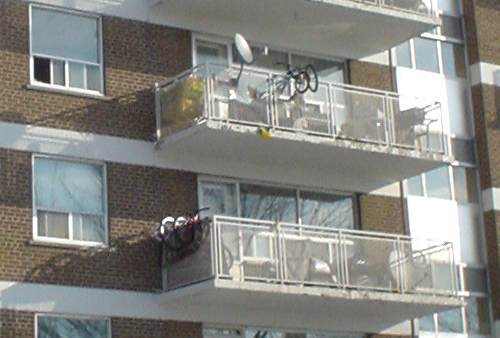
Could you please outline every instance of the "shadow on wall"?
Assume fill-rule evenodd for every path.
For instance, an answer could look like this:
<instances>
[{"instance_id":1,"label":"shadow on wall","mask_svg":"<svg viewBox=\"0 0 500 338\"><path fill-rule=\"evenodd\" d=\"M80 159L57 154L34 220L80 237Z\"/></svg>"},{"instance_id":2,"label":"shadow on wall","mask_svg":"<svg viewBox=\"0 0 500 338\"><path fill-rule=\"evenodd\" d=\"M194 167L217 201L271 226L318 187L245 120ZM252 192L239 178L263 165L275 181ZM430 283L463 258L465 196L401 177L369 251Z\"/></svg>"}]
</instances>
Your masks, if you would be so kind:
<instances>
[{"instance_id":1,"label":"shadow on wall","mask_svg":"<svg viewBox=\"0 0 500 338\"><path fill-rule=\"evenodd\" d=\"M32 108L21 105L17 107L12 106L4 111L0 111L0 120L17 123L45 126L88 132L141 139L149 141L155 141L156 135L155 101L153 87L151 87L104 100L89 100L85 99L77 104L66 104L72 108L56 111L42 111L32 114L31 111L38 108ZM30 91L28 95L34 92Z\"/></svg>"},{"instance_id":2,"label":"shadow on wall","mask_svg":"<svg viewBox=\"0 0 500 338\"><path fill-rule=\"evenodd\" d=\"M71 249L61 249L61 253L52 255L42 263L38 264L26 272L23 281L32 283L55 284L113 289L153 292L161 292L161 253L160 246L152 238L150 233L144 231L137 234L127 235L113 239L108 248L91 248L79 250ZM54 248L50 247L46 250L54 253ZM39 254L43 254L44 249L40 247Z\"/></svg>"}]
</instances>

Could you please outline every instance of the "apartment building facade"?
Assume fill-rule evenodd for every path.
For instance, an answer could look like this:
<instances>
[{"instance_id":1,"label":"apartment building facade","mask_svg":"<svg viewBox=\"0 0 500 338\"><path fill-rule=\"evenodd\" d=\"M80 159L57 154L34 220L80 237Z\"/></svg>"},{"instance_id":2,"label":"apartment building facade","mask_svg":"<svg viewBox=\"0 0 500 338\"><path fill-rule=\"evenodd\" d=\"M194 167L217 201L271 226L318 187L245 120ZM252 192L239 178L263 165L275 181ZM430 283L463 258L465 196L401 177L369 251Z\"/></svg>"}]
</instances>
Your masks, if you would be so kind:
<instances>
[{"instance_id":1,"label":"apartment building facade","mask_svg":"<svg viewBox=\"0 0 500 338\"><path fill-rule=\"evenodd\" d=\"M496 0L280 0L267 2L194 0L0 0L0 337L259 337L500 337L500 156L498 119L500 115L500 3ZM195 252L172 260L173 248L153 240L153 233L165 216L180 216L202 207L211 207L201 214L211 219L208 233ZM317 73L317 90L299 94L294 82L283 78L286 63L302 67L311 64ZM243 61L233 38L239 32L250 42L254 60L239 69Z\"/></svg>"}]
</instances>

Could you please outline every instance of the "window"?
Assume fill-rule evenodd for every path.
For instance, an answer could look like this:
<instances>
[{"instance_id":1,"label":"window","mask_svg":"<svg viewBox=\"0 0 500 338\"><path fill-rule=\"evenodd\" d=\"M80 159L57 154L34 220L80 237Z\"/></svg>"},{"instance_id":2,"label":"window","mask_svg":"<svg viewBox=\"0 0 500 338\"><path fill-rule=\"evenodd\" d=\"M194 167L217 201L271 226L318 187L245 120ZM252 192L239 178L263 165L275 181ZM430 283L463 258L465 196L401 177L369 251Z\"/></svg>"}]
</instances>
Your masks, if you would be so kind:
<instances>
[{"instance_id":1,"label":"window","mask_svg":"<svg viewBox=\"0 0 500 338\"><path fill-rule=\"evenodd\" d=\"M280 73L285 71L285 64L290 63L297 66L304 66L311 63L316 69L319 78L324 81L338 82L343 83L345 80L344 71L344 62L309 56L295 54L270 48L267 55L262 54L264 48L252 46L251 48L254 54L254 61L250 66L261 70ZM208 39L203 37L194 39L195 51L194 60L197 65L208 63L227 65L232 64L239 64L241 61L235 46L230 42L223 43L216 41L208 41Z\"/></svg>"},{"instance_id":2,"label":"window","mask_svg":"<svg viewBox=\"0 0 500 338\"><path fill-rule=\"evenodd\" d=\"M397 66L410 68L442 74L450 78L464 78L466 75L466 69L464 43L463 34L460 17L441 14L442 25L424 34L420 37L409 40L401 44L393 49L394 64Z\"/></svg>"},{"instance_id":3,"label":"window","mask_svg":"<svg viewBox=\"0 0 500 338\"><path fill-rule=\"evenodd\" d=\"M461 167L453 167L453 174L455 195L455 199L460 203L473 203L477 202L478 196L478 190L476 182L475 170L471 168Z\"/></svg>"},{"instance_id":4,"label":"window","mask_svg":"<svg viewBox=\"0 0 500 338\"><path fill-rule=\"evenodd\" d=\"M416 176L412 177L407 180L407 186L408 194L411 195L420 196L424 196L422 178L421 174Z\"/></svg>"},{"instance_id":5,"label":"window","mask_svg":"<svg viewBox=\"0 0 500 338\"><path fill-rule=\"evenodd\" d=\"M239 216L245 218L296 223L308 225L351 229L355 227L354 216L354 204L352 195L347 195L319 192L305 191L245 183L224 181L222 180L202 179L200 183L200 207L210 207L208 215Z\"/></svg>"},{"instance_id":6,"label":"window","mask_svg":"<svg viewBox=\"0 0 500 338\"><path fill-rule=\"evenodd\" d=\"M463 45L453 43L443 42L441 43L442 49L443 71L446 76L451 77L465 77L465 69L464 50Z\"/></svg>"},{"instance_id":7,"label":"window","mask_svg":"<svg viewBox=\"0 0 500 338\"><path fill-rule=\"evenodd\" d=\"M407 41L397 46L395 50L396 54L396 62L397 66L412 68L411 52L410 43L411 42Z\"/></svg>"},{"instance_id":8,"label":"window","mask_svg":"<svg viewBox=\"0 0 500 338\"><path fill-rule=\"evenodd\" d=\"M437 314L438 318L438 328L439 332L458 333L463 333L464 329L463 328L462 312L461 309L454 309L450 310L444 311Z\"/></svg>"},{"instance_id":9,"label":"window","mask_svg":"<svg viewBox=\"0 0 500 338\"><path fill-rule=\"evenodd\" d=\"M466 310L466 314L467 332L470 334L476 334L487 335L491 334L491 327L489 306L488 299L484 297L472 297L467 300Z\"/></svg>"},{"instance_id":10,"label":"window","mask_svg":"<svg viewBox=\"0 0 500 338\"><path fill-rule=\"evenodd\" d=\"M38 240L44 240L88 245L105 243L107 239L105 209L105 181L104 166L95 164L48 158L36 156L33 161L34 203L34 238Z\"/></svg>"},{"instance_id":11,"label":"window","mask_svg":"<svg viewBox=\"0 0 500 338\"><path fill-rule=\"evenodd\" d=\"M415 55L416 69L422 70L439 73L439 64L437 50L437 42L433 40L421 38L415 38L414 41Z\"/></svg>"},{"instance_id":12,"label":"window","mask_svg":"<svg viewBox=\"0 0 500 338\"><path fill-rule=\"evenodd\" d=\"M449 176L449 167L445 166L430 171L426 173L425 172L426 192L428 197L440 198L445 199L451 199L451 190Z\"/></svg>"},{"instance_id":13,"label":"window","mask_svg":"<svg viewBox=\"0 0 500 338\"><path fill-rule=\"evenodd\" d=\"M42 315L36 315L36 338L64 338L68 337L77 338L106 338L110 337L109 320L105 319L75 318L69 317Z\"/></svg>"},{"instance_id":14,"label":"window","mask_svg":"<svg viewBox=\"0 0 500 338\"><path fill-rule=\"evenodd\" d=\"M206 64L204 63L216 64L227 65L228 61L228 57L227 46L224 44L217 43L200 40L196 40L196 60L197 64Z\"/></svg>"},{"instance_id":15,"label":"window","mask_svg":"<svg viewBox=\"0 0 500 338\"><path fill-rule=\"evenodd\" d=\"M31 6L31 82L35 84L67 89L73 89L95 93L102 93L102 69L100 21L98 17L77 14L50 9L43 7Z\"/></svg>"}]
</instances>

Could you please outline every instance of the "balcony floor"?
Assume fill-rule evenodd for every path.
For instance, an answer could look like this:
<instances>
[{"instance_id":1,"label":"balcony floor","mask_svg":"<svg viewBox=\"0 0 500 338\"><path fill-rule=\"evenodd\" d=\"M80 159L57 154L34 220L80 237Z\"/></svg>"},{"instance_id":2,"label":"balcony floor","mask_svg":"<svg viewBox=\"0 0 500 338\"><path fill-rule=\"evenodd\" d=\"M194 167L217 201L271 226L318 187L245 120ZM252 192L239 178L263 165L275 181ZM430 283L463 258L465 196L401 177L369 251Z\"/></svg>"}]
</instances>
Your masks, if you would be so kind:
<instances>
[{"instance_id":1,"label":"balcony floor","mask_svg":"<svg viewBox=\"0 0 500 338\"><path fill-rule=\"evenodd\" d=\"M272 181L277 183L362 192L369 192L401 180L446 164L447 156L418 152L397 148L390 148L385 146L284 131L276 131L268 141L257 135L257 127L231 124L210 120L201 124L165 137L159 145L159 155L176 164L179 169L194 170L200 173L247 179Z\"/></svg>"},{"instance_id":2,"label":"balcony floor","mask_svg":"<svg viewBox=\"0 0 500 338\"><path fill-rule=\"evenodd\" d=\"M161 303L170 308L181 308L192 314L193 318L223 324L236 324L265 327L282 327L292 329L307 329L364 332L379 332L403 321L460 306L461 302L456 298L441 296L402 294L371 291L346 290L330 288L304 287L299 286L241 282L220 279L207 281L167 292L162 294Z\"/></svg>"},{"instance_id":3,"label":"balcony floor","mask_svg":"<svg viewBox=\"0 0 500 338\"><path fill-rule=\"evenodd\" d=\"M152 15L158 21L166 22L170 25L206 33L227 36L231 36L238 32L246 36L249 40L295 50L312 51L316 53L356 59L384 51L396 45L431 29L439 23L439 19L411 13L396 9L384 8L349 0L283 0L260 2L237 0L185 0L171 1L161 0L154 8Z\"/></svg>"}]
</instances>

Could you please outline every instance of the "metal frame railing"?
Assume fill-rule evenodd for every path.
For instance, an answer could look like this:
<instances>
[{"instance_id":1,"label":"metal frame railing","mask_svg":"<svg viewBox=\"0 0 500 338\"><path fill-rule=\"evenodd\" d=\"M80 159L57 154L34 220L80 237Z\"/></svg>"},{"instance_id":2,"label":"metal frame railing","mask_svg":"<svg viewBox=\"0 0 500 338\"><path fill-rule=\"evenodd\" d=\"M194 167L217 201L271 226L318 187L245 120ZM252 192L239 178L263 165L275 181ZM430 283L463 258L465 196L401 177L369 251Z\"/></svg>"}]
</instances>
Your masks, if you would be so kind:
<instances>
[{"instance_id":1,"label":"metal frame railing","mask_svg":"<svg viewBox=\"0 0 500 338\"><path fill-rule=\"evenodd\" d=\"M214 120L229 124L235 124L269 128L269 129L337 139L343 139L393 148L447 155L448 141L444 133L441 105L437 102L404 96L391 92L339 83L320 81L318 92L304 94L304 106L300 108L293 108L292 94L284 98L282 93L277 93L274 83L276 73L246 69L243 73L238 87L231 88L232 75L238 70L234 67L207 64L197 66L184 72L173 78L156 85L157 140L161 140L165 135L162 128L169 127L161 124L166 115L182 114L181 109L171 109L162 104L162 95L168 95L169 91L188 79L195 79L203 84L202 100L195 105L196 121ZM265 94L263 99L249 99L248 104L239 102L236 97L242 81L251 82L252 78L259 78L261 83L250 84L265 87L259 94ZM290 119L284 123L283 115L294 109L302 112L304 116L312 107L319 107L320 111L316 116ZM237 106L247 105L246 110L252 114L251 118L239 116ZM304 120L299 122L315 127L297 127L300 118ZM420 134L416 133L417 128L424 129ZM225 115L221 113L221 109L226 109ZM412 119L419 121L411 124ZM292 127L285 123L293 123ZM407 106L404 111L401 106ZM432 116L429 120L427 115Z\"/></svg>"},{"instance_id":2,"label":"metal frame railing","mask_svg":"<svg viewBox=\"0 0 500 338\"><path fill-rule=\"evenodd\" d=\"M329 287L345 289L369 290L405 294L424 294L457 297L458 288L452 243L429 240L419 240L406 236L356 230L347 230L223 216L215 215L213 219L210 238L210 246L212 270L212 278L236 281L290 285L299 285L303 287ZM228 251L232 250L230 264L227 260ZM255 246L260 247L260 252L252 251ZM314 276L315 271L320 271L320 278ZM252 243L259 240L258 235L267 240ZM426 273L414 272L421 268ZM383 261L377 261L377 257L384 257ZM356 256L352 255L359 252L363 254Z\"/></svg>"},{"instance_id":3,"label":"metal frame railing","mask_svg":"<svg viewBox=\"0 0 500 338\"><path fill-rule=\"evenodd\" d=\"M429 17L437 17L437 13L434 2L433 0L428 0L427 3L422 0L352 0L350 1L361 3L378 7L383 8L387 8L393 10L402 11L408 13ZM401 5L404 3L406 5Z\"/></svg>"}]
</instances>

